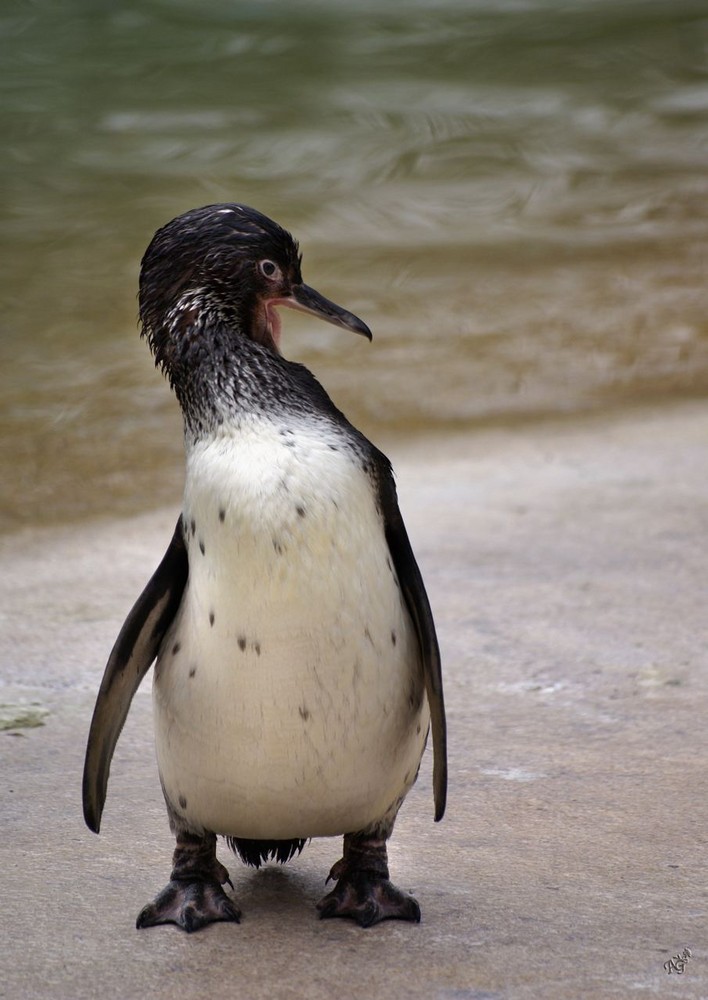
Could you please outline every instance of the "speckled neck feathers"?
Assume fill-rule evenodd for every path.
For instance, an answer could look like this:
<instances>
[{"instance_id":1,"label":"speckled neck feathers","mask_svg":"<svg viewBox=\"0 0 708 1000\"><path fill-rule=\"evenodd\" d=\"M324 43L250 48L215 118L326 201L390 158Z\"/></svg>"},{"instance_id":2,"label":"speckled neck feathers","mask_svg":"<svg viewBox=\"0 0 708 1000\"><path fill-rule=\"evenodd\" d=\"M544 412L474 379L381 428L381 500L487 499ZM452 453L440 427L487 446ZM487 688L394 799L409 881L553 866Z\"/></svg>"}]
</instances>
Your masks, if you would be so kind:
<instances>
[{"instance_id":1,"label":"speckled neck feathers","mask_svg":"<svg viewBox=\"0 0 708 1000\"><path fill-rule=\"evenodd\" d=\"M260 416L286 425L296 420L320 421L337 426L357 453L368 452L372 446L360 432L354 428L334 405L316 378L304 366L287 360L267 347L244 338L236 338L218 325L206 333L211 346L209 351L198 349L187 363L178 368L172 383L183 414L187 439L194 440L211 435L225 425L237 425L245 418Z\"/></svg>"}]
</instances>

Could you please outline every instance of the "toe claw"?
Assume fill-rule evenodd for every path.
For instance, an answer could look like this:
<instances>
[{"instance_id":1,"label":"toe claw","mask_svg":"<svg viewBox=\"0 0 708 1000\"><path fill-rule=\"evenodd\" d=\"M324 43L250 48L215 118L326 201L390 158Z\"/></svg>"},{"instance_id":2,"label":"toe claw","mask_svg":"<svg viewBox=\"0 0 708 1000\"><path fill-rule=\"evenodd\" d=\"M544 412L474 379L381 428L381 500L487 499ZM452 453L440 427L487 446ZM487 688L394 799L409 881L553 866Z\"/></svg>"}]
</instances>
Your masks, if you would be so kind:
<instances>
[{"instance_id":1,"label":"toe claw","mask_svg":"<svg viewBox=\"0 0 708 1000\"><path fill-rule=\"evenodd\" d=\"M341 879L346 870L346 865L344 857L333 865L325 881L325 886L332 880L337 881Z\"/></svg>"}]
</instances>

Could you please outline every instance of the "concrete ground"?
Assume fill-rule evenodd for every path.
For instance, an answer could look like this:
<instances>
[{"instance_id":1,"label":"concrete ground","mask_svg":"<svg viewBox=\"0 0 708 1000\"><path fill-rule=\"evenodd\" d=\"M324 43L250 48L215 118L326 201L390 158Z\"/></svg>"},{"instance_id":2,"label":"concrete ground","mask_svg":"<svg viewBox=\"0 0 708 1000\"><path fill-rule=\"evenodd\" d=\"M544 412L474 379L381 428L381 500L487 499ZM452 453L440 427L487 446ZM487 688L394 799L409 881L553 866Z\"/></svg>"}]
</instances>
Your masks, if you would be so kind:
<instances>
[{"instance_id":1,"label":"concrete ground","mask_svg":"<svg viewBox=\"0 0 708 1000\"><path fill-rule=\"evenodd\" d=\"M659 997L708 998L708 417L708 406L689 404L588 420L485 431L453 441L431 441L395 458L402 505L436 613L444 659L449 720L451 783L448 812L442 824L433 824L429 757L399 819L390 851L393 878L416 895L424 913L420 926L389 923L364 931L345 921L318 921L314 910L330 866L339 856L339 841L316 841L291 865L253 872L220 848L244 914L242 925L219 925L190 937L171 926L136 932L136 912L167 881L172 847L153 759L149 685L139 692L115 756L101 836L83 826L80 799L81 771L88 722L105 659L125 613L163 552L178 509L119 523L92 524L6 539L0 559L0 603L3 624L0 726L24 725L0 732L0 871L0 996L16 998L283 998L376 997L466 1000ZM667 973L663 964L687 947L692 952L683 974Z\"/></svg>"}]
</instances>

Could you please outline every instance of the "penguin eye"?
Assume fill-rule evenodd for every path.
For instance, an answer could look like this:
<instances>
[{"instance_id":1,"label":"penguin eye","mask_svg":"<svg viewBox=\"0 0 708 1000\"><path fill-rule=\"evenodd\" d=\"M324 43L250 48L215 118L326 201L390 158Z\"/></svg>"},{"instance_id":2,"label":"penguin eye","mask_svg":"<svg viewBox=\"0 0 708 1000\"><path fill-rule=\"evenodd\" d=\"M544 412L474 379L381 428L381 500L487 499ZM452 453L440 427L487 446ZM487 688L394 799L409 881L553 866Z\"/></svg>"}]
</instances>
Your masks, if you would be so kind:
<instances>
[{"instance_id":1,"label":"penguin eye","mask_svg":"<svg viewBox=\"0 0 708 1000\"><path fill-rule=\"evenodd\" d=\"M280 270L274 262L270 260L263 260L259 262L259 269L266 278L273 280L280 277Z\"/></svg>"}]
</instances>

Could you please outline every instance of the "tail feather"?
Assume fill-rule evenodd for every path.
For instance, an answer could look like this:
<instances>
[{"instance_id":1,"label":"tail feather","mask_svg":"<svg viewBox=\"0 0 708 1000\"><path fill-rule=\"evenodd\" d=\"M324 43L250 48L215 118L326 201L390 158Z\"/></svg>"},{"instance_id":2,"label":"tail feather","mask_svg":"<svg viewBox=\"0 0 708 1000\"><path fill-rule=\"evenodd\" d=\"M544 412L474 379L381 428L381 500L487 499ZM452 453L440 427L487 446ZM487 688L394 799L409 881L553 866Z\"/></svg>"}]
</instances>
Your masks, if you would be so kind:
<instances>
[{"instance_id":1,"label":"tail feather","mask_svg":"<svg viewBox=\"0 0 708 1000\"><path fill-rule=\"evenodd\" d=\"M278 840L261 840L232 837L226 837L227 844L246 864L257 868L269 860L274 860L282 864L286 863L302 851L308 839Z\"/></svg>"}]
</instances>

